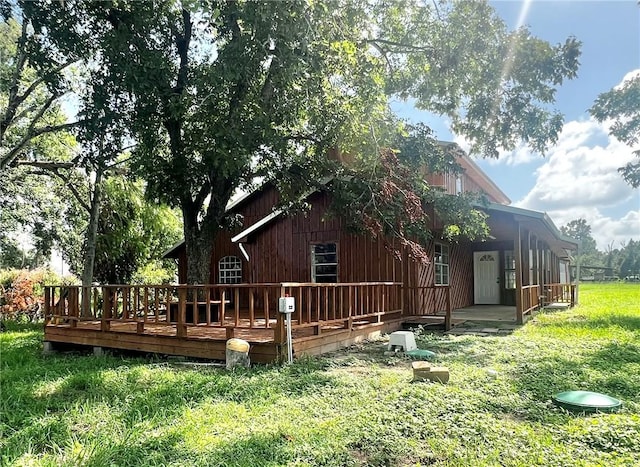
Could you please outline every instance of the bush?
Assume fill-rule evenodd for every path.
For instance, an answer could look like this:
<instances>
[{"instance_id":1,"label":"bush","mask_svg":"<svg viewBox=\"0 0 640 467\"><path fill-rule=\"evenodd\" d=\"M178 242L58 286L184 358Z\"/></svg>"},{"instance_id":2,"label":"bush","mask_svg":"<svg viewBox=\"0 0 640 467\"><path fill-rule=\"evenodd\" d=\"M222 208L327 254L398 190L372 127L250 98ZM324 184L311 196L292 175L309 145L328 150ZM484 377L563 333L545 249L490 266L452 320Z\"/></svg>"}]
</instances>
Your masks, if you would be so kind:
<instances>
[{"instance_id":1,"label":"bush","mask_svg":"<svg viewBox=\"0 0 640 467\"><path fill-rule=\"evenodd\" d=\"M53 284L59 284L63 282L62 278L49 268L42 268L31 271L27 270L0 270L0 319L5 319L20 320L25 319L32 321L40 318L40 311L43 305L44 285Z\"/></svg>"},{"instance_id":2,"label":"bush","mask_svg":"<svg viewBox=\"0 0 640 467\"><path fill-rule=\"evenodd\" d=\"M166 261L155 260L149 263L143 267L139 268L134 274L132 278L132 284L151 285L165 284L175 282L176 272L176 268L175 264L166 264Z\"/></svg>"}]
</instances>

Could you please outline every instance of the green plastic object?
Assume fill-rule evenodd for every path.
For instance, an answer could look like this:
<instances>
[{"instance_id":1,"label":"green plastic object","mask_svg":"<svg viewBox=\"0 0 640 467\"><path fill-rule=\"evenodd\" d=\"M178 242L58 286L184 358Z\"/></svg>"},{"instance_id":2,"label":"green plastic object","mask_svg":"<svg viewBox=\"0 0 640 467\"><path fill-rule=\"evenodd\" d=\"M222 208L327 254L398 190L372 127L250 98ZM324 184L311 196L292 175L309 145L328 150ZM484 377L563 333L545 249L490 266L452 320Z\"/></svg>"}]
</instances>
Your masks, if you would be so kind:
<instances>
[{"instance_id":1,"label":"green plastic object","mask_svg":"<svg viewBox=\"0 0 640 467\"><path fill-rule=\"evenodd\" d=\"M427 359L429 358L434 359L437 355L433 352L428 350L422 349L418 349L414 350L408 351L405 354L413 358Z\"/></svg>"},{"instance_id":2,"label":"green plastic object","mask_svg":"<svg viewBox=\"0 0 640 467\"><path fill-rule=\"evenodd\" d=\"M622 405L621 401L612 397L598 393L586 391L567 391L555 394L552 398L555 404L568 410L580 412L610 412L617 411Z\"/></svg>"}]
</instances>

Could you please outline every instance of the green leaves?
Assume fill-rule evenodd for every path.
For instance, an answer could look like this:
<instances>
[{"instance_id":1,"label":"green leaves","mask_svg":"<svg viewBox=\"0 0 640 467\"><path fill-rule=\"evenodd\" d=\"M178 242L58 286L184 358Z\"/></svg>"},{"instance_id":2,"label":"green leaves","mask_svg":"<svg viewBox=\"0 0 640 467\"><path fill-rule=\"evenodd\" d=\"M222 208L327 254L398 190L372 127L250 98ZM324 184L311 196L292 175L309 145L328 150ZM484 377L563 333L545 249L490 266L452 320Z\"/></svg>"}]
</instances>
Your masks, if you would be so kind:
<instances>
[{"instance_id":1,"label":"green leaves","mask_svg":"<svg viewBox=\"0 0 640 467\"><path fill-rule=\"evenodd\" d=\"M600 94L589 111L594 118L601 122L614 120L608 131L610 135L631 146L636 146L640 138L640 74L627 80L617 87L607 92ZM634 188L640 187L640 151L635 150L636 160L619 169L626 181Z\"/></svg>"}]
</instances>

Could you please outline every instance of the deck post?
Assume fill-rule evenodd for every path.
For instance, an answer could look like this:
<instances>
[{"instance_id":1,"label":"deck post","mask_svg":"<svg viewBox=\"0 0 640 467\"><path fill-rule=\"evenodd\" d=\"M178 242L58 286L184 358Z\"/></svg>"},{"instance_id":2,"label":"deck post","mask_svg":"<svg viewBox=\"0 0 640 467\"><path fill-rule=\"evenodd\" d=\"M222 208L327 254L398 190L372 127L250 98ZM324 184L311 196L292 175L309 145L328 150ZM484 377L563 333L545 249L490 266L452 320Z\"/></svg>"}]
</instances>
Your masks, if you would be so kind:
<instances>
[{"instance_id":1,"label":"deck post","mask_svg":"<svg viewBox=\"0 0 640 467\"><path fill-rule=\"evenodd\" d=\"M103 301L103 308L101 324L101 331L109 331L112 315L112 298L110 293L110 289L106 287L102 287Z\"/></svg>"},{"instance_id":2,"label":"deck post","mask_svg":"<svg viewBox=\"0 0 640 467\"><path fill-rule=\"evenodd\" d=\"M73 328L77 326L80 317L79 302L79 289L76 287L72 287L69 292L68 309L69 325Z\"/></svg>"},{"instance_id":3,"label":"deck post","mask_svg":"<svg viewBox=\"0 0 640 467\"><path fill-rule=\"evenodd\" d=\"M451 290L450 286L447 286L446 301L446 309L444 327L445 325L445 331L449 331L451 328L452 309L451 302Z\"/></svg>"},{"instance_id":4,"label":"deck post","mask_svg":"<svg viewBox=\"0 0 640 467\"><path fill-rule=\"evenodd\" d=\"M50 315L51 295L51 289L49 286L45 286L44 291L44 326L45 326L49 323L50 319Z\"/></svg>"},{"instance_id":5,"label":"deck post","mask_svg":"<svg viewBox=\"0 0 640 467\"><path fill-rule=\"evenodd\" d=\"M523 282L522 277L522 256L521 233L521 227L519 221L518 223L517 236L515 240L515 257L516 261L515 265L516 287L516 320L517 324L523 324L524 318L523 320L522 286Z\"/></svg>"},{"instance_id":6,"label":"deck post","mask_svg":"<svg viewBox=\"0 0 640 467\"><path fill-rule=\"evenodd\" d=\"M179 298L177 318L176 329L176 333L177 337L187 337L186 320L186 300L187 290L184 288L179 288L178 293ZM224 304L221 305L224 306Z\"/></svg>"}]
</instances>

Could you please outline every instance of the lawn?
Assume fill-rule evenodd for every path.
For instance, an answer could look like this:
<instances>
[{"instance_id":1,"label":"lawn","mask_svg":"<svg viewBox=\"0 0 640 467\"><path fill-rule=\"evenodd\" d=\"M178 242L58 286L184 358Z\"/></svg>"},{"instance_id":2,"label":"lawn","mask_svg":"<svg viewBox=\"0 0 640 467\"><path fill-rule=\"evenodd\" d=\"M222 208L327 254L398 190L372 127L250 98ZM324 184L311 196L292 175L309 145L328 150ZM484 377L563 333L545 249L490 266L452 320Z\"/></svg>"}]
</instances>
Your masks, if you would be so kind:
<instances>
[{"instance_id":1,"label":"lawn","mask_svg":"<svg viewBox=\"0 0 640 467\"><path fill-rule=\"evenodd\" d=\"M321 358L300 359L290 366L262 366L230 372L210 367L186 368L164 360L120 355L98 357L76 353L42 357L42 332L39 327L13 326L0 336L0 465L136 466L159 465L208 466L344 465L523 466L640 466L640 284L589 284L581 287L581 305L569 311L542 313L512 334L486 337L418 333L418 346L437 352L439 363L451 369L450 383L411 383L410 360L385 354L384 340L367 343ZM603 392L624 401L622 409L616 414L572 414L554 406L549 399L553 393L573 389Z\"/></svg>"}]
</instances>

